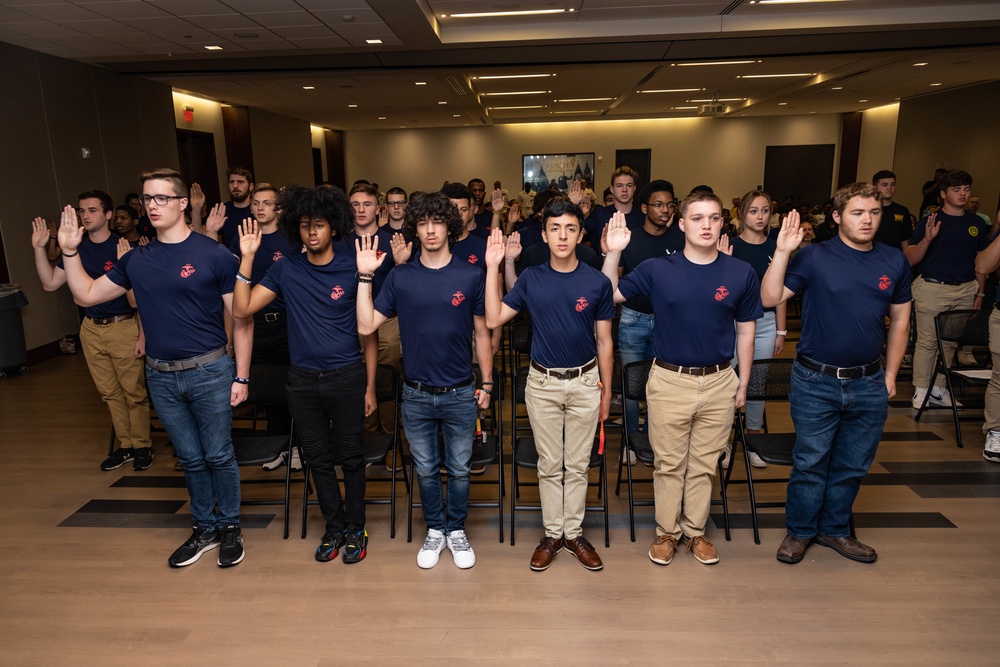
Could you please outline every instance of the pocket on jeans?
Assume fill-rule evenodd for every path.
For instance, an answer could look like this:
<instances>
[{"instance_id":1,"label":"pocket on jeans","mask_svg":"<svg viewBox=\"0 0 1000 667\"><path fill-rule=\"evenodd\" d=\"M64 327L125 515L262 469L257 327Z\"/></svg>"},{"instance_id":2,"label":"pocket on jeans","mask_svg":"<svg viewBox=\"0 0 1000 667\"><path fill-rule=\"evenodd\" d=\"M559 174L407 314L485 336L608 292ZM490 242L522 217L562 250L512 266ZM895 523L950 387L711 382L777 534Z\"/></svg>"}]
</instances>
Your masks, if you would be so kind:
<instances>
[{"instance_id":1,"label":"pocket on jeans","mask_svg":"<svg viewBox=\"0 0 1000 667\"><path fill-rule=\"evenodd\" d=\"M619 322L619 326L631 326L635 325L638 321L638 315L636 312L632 311L627 312L623 309Z\"/></svg>"},{"instance_id":2,"label":"pocket on jeans","mask_svg":"<svg viewBox=\"0 0 1000 667\"><path fill-rule=\"evenodd\" d=\"M232 361L227 355L220 358L198 366L199 371L209 376L215 377L234 374Z\"/></svg>"},{"instance_id":3,"label":"pocket on jeans","mask_svg":"<svg viewBox=\"0 0 1000 667\"><path fill-rule=\"evenodd\" d=\"M820 374L819 372L807 368L800 364L794 364L792 370L792 378L804 381L811 381L817 378Z\"/></svg>"},{"instance_id":4,"label":"pocket on jeans","mask_svg":"<svg viewBox=\"0 0 1000 667\"><path fill-rule=\"evenodd\" d=\"M550 377L537 371L529 371L527 378L527 384L528 384L537 388L541 388L545 387Z\"/></svg>"}]
</instances>

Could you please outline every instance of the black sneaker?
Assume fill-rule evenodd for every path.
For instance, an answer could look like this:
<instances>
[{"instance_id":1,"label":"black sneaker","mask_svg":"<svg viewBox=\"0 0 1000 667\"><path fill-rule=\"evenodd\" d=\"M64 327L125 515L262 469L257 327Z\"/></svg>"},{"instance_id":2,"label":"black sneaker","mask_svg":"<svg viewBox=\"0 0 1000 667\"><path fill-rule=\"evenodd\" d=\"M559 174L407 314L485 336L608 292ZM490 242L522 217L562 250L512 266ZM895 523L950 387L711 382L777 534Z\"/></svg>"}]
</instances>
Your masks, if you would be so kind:
<instances>
[{"instance_id":1,"label":"black sneaker","mask_svg":"<svg viewBox=\"0 0 1000 667\"><path fill-rule=\"evenodd\" d=\"M340 531L335 533L325 533L316 551L315 556L316 560L320 562L328 562L336 558L340 549L345 544L347 531Z\"/></svg>"},{"instance_id":2,"label":"black sneaker","mask_svg":"<svg viewBox=\"0 0 1000 667\"><path fill-rule=\"evenodd\" d=\"M154 456L150 447L144 447L142 448L136 448L134 451L133 467L134 471L143 471L151 467Z\"/></svg>"},{"instance_id":3,"label":"black sneaker","mask_svg":"<svg viewBox=\"0 0 1000 667\"><path fill-rule=\"evenodd\" d=\"M168 563L171 567L178 568L189 565L197 561L203 553L220 546L219 532L214 529L200 529L196 527L187 541L176 550L168 559Z\"/></svg>"},{"instance_id":4,"label":"black sneaker","mask_svg":"<svg viewBox=\"0 0 1000 667\"><path fill-rule=\"evenodd\" d=\"M100 464L101 471L109 471L114 470L122 466L128 461L133 459L134 451L132 448L118 448Z\"/></svg>"},{"instance_id":5,"label":"black sneaker","mask_svg":"<svg viewBox=\"0 0 1000 667\"><path fill-rule=\"evenodd\" d=\"M235 525L226 525L221 530L221 546L218 558L218 566L224 568L234 566L242 561L245 555L240 527Z\"/></svg>"},{"instance_id":6,"label":"black sneaker","mask_svg":"<svg viewBox=\"0 0 1000 667\"><path fill-rule=\"evenodd\" d=\"M359 562L365 558L367 551L368 535L366 529L345 531L345 543L343 557L343 561L346 565Z\"/></svg>"}]
</instances>

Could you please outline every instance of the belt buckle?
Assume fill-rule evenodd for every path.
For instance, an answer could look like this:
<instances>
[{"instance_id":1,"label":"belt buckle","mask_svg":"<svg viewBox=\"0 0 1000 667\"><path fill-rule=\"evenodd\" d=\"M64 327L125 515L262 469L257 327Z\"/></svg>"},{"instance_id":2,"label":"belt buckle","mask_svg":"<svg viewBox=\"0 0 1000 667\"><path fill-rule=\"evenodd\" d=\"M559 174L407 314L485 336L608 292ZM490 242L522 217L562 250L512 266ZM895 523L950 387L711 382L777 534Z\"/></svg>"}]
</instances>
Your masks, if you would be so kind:
<instances>
[{"instance_id":1,"label":"belt buckle","mask_svg":"<svg viewBox=\"0 0 1000 667\"><path fill-rule=\"evenodd\" d=\"M852 368L837 368L836 378L839 380L844 380L857 379L860 375L857 368L850 367Z\"/></svg>"},{"instance_id":2,"label":"belt buckle","mask_svg":"<svg viewBox=\"0 0 1000 667\"><path fill-rule=\"evenodd\" d=\"M278 313L271 312L273 313L265 313L264 316L265 322L273 323L278 321Z\"/></svg>"}]
</instances>

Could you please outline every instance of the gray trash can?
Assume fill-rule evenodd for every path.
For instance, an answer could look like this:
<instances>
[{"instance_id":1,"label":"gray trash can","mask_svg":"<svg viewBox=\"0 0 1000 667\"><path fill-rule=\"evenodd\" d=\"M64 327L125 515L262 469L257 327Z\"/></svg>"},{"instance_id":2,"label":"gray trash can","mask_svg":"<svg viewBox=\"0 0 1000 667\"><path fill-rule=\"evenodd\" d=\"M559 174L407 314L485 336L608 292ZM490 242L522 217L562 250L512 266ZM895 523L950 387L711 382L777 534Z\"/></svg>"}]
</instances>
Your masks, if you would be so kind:
<instances>
[{"instance_id":1,"label":"gray trash can","mask_svg":"<svg viewBox=\"0 0 1000 667\"><path fill-rule=\"evenodd\" d=\"M25 343L20 309L28 304L28 300L18 285L0 285L0 379L6 377L7 373L12 370L22 374L27 373L28 369L26 365L27 360Z\"/></svg>"}]
</instances>

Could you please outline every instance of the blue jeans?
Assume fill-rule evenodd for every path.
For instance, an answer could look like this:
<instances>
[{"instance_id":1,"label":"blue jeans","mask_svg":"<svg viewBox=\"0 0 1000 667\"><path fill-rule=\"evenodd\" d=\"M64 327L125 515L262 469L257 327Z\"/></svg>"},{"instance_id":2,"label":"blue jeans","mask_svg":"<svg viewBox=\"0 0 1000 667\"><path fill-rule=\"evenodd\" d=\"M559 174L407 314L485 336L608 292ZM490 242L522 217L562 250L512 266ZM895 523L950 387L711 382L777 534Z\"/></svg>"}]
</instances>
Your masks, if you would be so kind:
<instances>
[{"instance_id":1,"label":"blue jeans","mask_svg":"<svg viewBox=\"0 0 1000 667\"><path fill-rule=\"evenodd\" d=\"M466 386L439 394L433 394L404 385L401 410L403 425L416 470L424 516L428 528L447 533L463 529L468 512L472 450L477 408L474 382ZM444 437L444 463L447 468L447 512L444 503L440 478L441 456L438 436L439 427Z\"/></svg>"},{"instance_id":2,"label":"blue jeans","mask_svg":"<svg viewBox=\"0 0 1000 667\"><path fill-rule=\"evenodd\" d=\"M158 417L165 427L184 470L194 524L200 529L216 529L226 525L240 525L240 478L231 436L232 412L230 397L235 368L228 355L195 368L181 371L162 372L146 366L147 385Z\"/></svg>"},{"instance_id":3,"label":"blue jeans","mask_svg":"<svg viewBox=\"0 0 1000 667\"><path fill-rule=\"evenodd\" d=\"M764 312L762 317L756 320L753 360L771 359L773 355L777 329L775 311ZM746 428L750 430L758 430L763 427L764 401L747 401L745 407ZM734 354L733 363L734 367L738 365L738 360Z\"/></svg>"},{"instance_id":4,"label":"blue jeans","mask_svg":"<svg viewBox=\"0 0 1000 667\"><path fill-rule=\"evenodd\" d=\"M808 369L796 362L793 366L790 391L791 414L796 433L796 440L793 452L793 467L787 489L786 524L788 535L802 539L810 539L818 533L833 538L848 537L852 506L862 480L872 463L887 415L888 397L882 370L868 377L849 380L840 380Z\"/></svg>"},{"instance_id":5,"label":"blue jeans","mask_svg":"<svg viewBox=\"0 0 1000 667\"><path fill-rule=\"evenodd\" d=\"M653 358L654 316L623 307L621 312L618 341L621 367L631 363ZM630 433L639 432L638 415L638 402L623 398L626 427Z\"/></svg>"}]
</instances>

